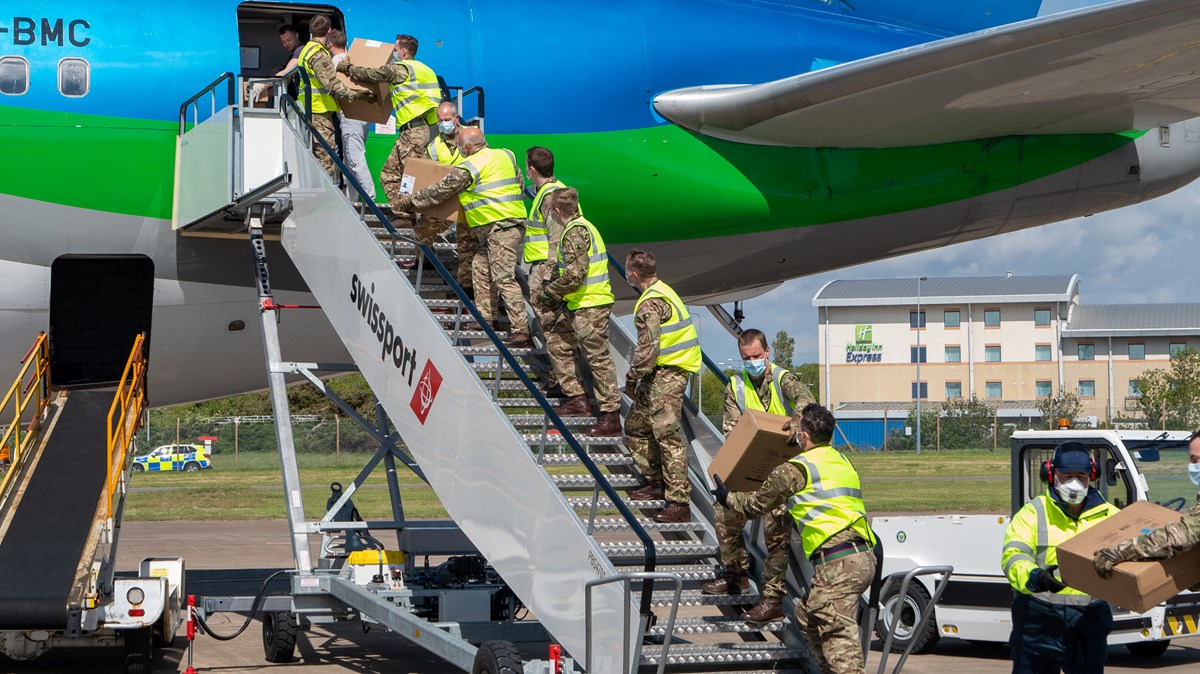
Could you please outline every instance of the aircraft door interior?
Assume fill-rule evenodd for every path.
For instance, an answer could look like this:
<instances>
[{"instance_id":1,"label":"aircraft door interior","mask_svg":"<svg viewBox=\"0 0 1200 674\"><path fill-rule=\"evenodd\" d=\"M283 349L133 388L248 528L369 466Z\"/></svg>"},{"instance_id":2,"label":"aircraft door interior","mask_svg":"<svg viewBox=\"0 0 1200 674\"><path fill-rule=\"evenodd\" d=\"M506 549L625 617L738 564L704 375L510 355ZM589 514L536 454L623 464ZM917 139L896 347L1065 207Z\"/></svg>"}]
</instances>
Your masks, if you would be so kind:
<instances>
[{"instance_id":1,"label":"aircraft door interior","mask_svg":"<svg viewBox=\"0 0 1200 674\"><path fill-rule=\"evenodd\" d=\"M53 262L51 269L49 336L52 380L56 386L89 386L115 382L119 380L137 333L146 332L148 350L154 291L154 271L152 259L145 256L63 256Z\"/></svg>"},{"instance_id":2,"label":"aircraft door interior","mask_svg":"<svg viewBox=\"0 0 1200 674\"><path fill-rule=\"evenodd\" d=\"M314 14L324 14L330 18L333 28L344 30L345 26L341 12L335 6L314 4L310 5L257 2L249 2L240 4L237 13L240 60L239 73L244 78L273 77L287 66L291 56L281 44L279 30L286 25L294 26L298 30L301 46L309 40L308 22Z\"/></svg>"}]
</instances>

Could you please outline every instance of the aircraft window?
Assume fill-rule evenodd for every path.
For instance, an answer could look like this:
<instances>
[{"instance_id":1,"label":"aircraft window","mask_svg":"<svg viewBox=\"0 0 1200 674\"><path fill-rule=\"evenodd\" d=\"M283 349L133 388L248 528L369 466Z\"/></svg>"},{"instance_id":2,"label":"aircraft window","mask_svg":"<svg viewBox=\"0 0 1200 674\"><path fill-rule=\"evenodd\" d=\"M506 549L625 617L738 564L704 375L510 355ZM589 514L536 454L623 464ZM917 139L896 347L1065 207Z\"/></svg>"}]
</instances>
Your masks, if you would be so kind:
<instances>
[{"instance_id":1,"label":"aircraft window","mask_svg":"<svg viewBox=\"0 0 1200 674\"><path fill-rule=\"evenodd\" d=\"M0 57L0 93L8 95L20 95L27 92L29 80L29 64L23 57L15 56Z\"/></svg>"},{"instance_id":2,"label":"aircraft window","mask_svg":"<svg viewBox=\"0 0 1200 674\"><path fill-rule=\"evenodd\" d=\"M87 95L90 84L90 69L87 61L77 58L65 58L60 61L58 75L58 85L60 93L69 97L81 97Z\"/></svg>"}]
</instances>

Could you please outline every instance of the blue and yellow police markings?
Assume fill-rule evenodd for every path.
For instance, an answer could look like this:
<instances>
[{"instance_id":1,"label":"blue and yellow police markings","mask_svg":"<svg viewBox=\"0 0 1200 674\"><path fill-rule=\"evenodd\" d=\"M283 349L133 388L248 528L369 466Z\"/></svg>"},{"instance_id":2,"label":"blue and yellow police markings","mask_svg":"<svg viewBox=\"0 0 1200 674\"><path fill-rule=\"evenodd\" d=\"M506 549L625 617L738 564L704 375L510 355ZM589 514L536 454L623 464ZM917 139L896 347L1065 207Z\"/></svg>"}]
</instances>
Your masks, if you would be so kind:
<instances>
[{"instance_id":1,"label":"blue and yellow police markings","mask_svg":"<svg viewBox=\"0 0 1200 674\"><path fill-rule=\"evenodd\" d=\"M147 455L135 457L133 465L133 471L167 472L172 471L183 471L188 472L211 468L211 464L208 454L199 445L184 445L176 446L168 445L157 448ZM188 451L176 451L184 448Z\"/></svg>"},{"instance_id":2,"label":"blue and yellow police markings","mask_svg":"<svg viewBox=\"0 0 1200 674\"><path fill-rule=\"evenodd\" d=\"M1200 624L1200 614L1183 614L1181 615L1167 615L1164 621L1163 632L1164 636L1175 636L1194 635L1198 633L1197 625Z\"/></svg>"}]
</instances>

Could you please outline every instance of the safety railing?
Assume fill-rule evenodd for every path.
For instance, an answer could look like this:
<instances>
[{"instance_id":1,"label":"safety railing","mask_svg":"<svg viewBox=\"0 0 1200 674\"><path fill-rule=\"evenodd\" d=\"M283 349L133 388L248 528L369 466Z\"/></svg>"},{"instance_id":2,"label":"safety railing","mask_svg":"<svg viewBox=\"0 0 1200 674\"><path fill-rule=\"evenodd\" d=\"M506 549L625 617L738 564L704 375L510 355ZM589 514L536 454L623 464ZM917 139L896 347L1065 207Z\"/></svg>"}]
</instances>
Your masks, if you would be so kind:
<instances>
[{"instance_id":1,"label":"safety railing","mask_svg":"<svg viewBox=\"0 0 1200 674\"><path fill-rule=\"evenodd\" d=\"M183 135L187 129L187 114L190 109L194 113L193 126L201 122L199 102L207 95L209 99L209 117L214 116L219 109L232 105L236 102L235 77L232 72L225 72L212 82L180 105L179 124L179 135ZM226 83L226 102L218 108L217 101L217 89L222 83Z\"/></svg>"},{"instance_id":2,"label":"safety railing","mask_svg":"<svg viewBox=\"0 0 1200 674\"><path fill-rule=\"evenodd\" d=\"M654 572L657 565L657 554L654 541L588 453L535 384L520 366L516 358L493 329L489 321L484 320L477 307L457 282L456 276L447 269L437 257L431 247L412 238L399 234L373 199L369 197L354 175L345 165L337 153L313 127L296 102L288 97L284 97L284 115L289 110L299 117L306 129L330 157L347 182L354 190L391 236L390 254L395 258L397 242L401 241L414 246L420 251L414 288L419 290L426 260L430 264L498 350L500 360L509 366L577 457L617 510L644 547L646 561L643 568L646 573ZM647 584L640 597L640 612L645 615L651 614L652 588Z\"/></svg>"},{"instance_id":3,"label":"safety railing","mask_svg":"<svg viewBox=\"0 0 1200 674\"><path fill-rule=\"evenodd\" d=\"M145 387L146 361L144 346L145 332L137 336L128 358L107 416L107 460L108 472L106 488L107 502L107 516L112 517L113 505L119 481L125 466L127 453L142 422L146 391Z\"/></svg>"},{"instance_id":4,"label":"safety railing","mask_svg":"<svg viewBox=\"0 0 1200 674\"><path fill-rule=\"evenodd\" d=\"M928 605L928 610L920 612L920 619L906 631L911 635L920 634L932 618L934 610L946 588L955 568L950 565L939 566L919 566L906 573L900 581L900 588L888 617L887 633L878 668L878 674L885 674L889 655L897 632L901 629L900 622L908 597L908 589L915 577L927 575L940 575L935 581L935 588ZM909 643L897 662L891 674L899 674L918 640L909 638ZM897 576L891 576L884 584L880 592L881 596L888 594L888 591L897 580ZM875 609L873 605L868 613L873 621ZM864 644L864 659L867 645Z\"/></svg>"},{"instance_id":5,"label":"safety railing","mask_svg":"<svg viewBox=\"0 0 1200 674\"><path fill-rule=\"evenodd\" d=\"M591 646L592 631L591 627L592 613L591 606L592 590L598 586L613 583L621 583L626 596L625 605L629 603L632 581L641 580L645 588L652 589L654 580L667 580L674 584L674 597L665 630L665 636L656 674L663 674L672 640L673 630L682 591L682 577L678 574L661 572L645 573L620 574L615 576L588 581L585 585L585 631L586 639L585 672L592 672L591 654L593 650ZM625 653L621 671L628 674L636 674L640 666L640 661L635 661L630 657L631 649L628 644L624 644L623 652ZM624 628L622 634L629 634L631 617L627 609L623 613ZM650 625L643 621L643 640L644 629Z\"/></svg>"},{"instance_id":6,"label":"safety railing","mask_svg":"<svg viewBox=\"0 0 1200 674\"><path fill-rule=\"evenodd\" d=\"M0 463L6 464L3 477L0 481L0 499L6 494L14 477L19 474L30 448L39 435L45 412L50 400L50 375L48 337L45 332L40 332L34 343L21 360L21 369L0 404L0 415L9 422L0 439Z\"/></svg>"}]
</instances>

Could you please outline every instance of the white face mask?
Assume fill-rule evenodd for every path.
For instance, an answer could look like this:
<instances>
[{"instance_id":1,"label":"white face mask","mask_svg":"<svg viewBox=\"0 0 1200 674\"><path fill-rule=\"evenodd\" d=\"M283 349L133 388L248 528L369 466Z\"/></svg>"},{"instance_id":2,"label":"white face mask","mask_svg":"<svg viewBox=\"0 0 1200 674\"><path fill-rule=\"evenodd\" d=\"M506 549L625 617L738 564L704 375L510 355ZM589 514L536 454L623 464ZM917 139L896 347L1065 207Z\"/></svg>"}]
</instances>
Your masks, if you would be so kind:
<instances>
[{"instance_id":1,"label":"white face mask","mask_svg":"<svg viewBox=\"0 0 1200 674\"><path fill-rule=\"evenodd\" d=\"M1079 478L1073 478L1063 482L1059 482L1055 487L1058 494L1063 501L1072 505L1076 505L1083 502L1087 493L1087 488Z\"/></svg>"},{"instance_id":2,"label":"white face mask","mask_svg":"<svg viewBox=\"0 0 1200 674\"><path fill-rule=\"evenodd\" d=\"M1200 463L1192 463L1188 465L1188 476L1194 485L1200 487Z\"/></svg>"}]
</instances>

